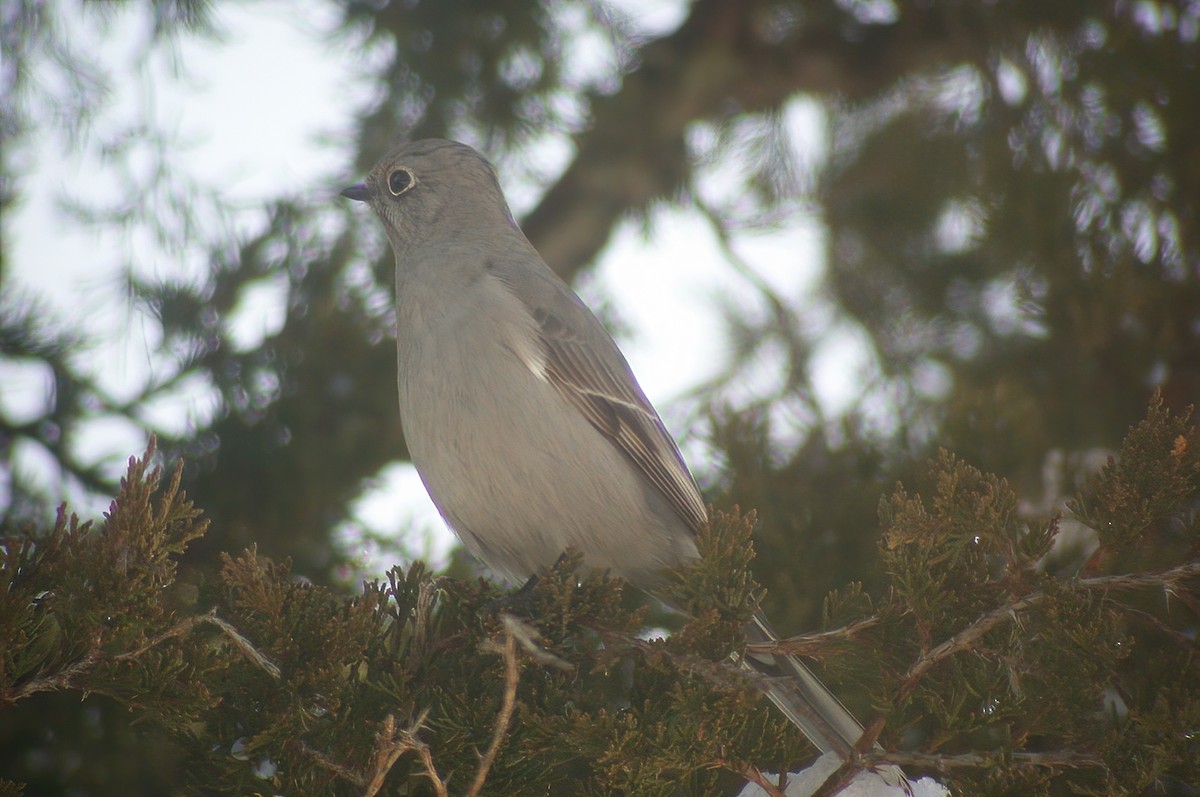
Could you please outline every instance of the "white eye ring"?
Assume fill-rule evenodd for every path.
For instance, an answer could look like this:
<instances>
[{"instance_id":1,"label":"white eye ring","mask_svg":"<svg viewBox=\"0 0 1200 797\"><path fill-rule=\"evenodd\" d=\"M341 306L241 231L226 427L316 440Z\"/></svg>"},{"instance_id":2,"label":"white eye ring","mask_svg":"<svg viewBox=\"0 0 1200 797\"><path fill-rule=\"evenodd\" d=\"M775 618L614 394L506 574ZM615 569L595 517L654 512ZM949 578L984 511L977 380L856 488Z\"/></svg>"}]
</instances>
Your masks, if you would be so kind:
<instances>
[{"instance_id":1,"label":"white eye ring","mask_svg":"<svg viewBox=\"0 0 1200 797\"><path fill-rule=\"evenodd\" d=\"M387 181L387 185L390 192L393 196L398 196L410 190L416 185L417 181L415 174L410 170L404 167L400 167L391 172L388 176Z\"/></svg>"}]
</instances>

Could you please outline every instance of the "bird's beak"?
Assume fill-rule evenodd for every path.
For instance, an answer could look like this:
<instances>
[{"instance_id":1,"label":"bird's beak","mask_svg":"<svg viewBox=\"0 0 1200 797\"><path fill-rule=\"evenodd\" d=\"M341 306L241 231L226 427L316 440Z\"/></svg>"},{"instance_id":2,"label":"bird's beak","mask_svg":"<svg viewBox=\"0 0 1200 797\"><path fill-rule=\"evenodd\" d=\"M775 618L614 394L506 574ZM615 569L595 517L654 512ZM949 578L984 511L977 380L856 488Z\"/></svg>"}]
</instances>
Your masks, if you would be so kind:
<instances>
[{"instance_id":1,"label":"bird's beak","mask_svg":"<svg viewBox=\"0 0 1200 797\"><path fill-rule=\"evenodd\" d=\"M363 182L346 188L340 192L340 195L347 198L355 201L364 202L368 200L368 192L367 188Z\"/></svg>"}]
</instances>

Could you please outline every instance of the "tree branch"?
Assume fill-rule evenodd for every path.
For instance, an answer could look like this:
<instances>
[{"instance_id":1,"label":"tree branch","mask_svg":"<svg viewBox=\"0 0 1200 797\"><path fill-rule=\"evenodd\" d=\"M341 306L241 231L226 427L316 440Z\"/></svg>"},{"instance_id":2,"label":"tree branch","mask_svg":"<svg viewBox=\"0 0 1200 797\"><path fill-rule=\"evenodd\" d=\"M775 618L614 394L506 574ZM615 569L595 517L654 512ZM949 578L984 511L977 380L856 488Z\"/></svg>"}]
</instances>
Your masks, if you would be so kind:
<instances>
[{"instance_id":1,"label":"tree branch","mask_svg":"<svg viewBox=\"0 0 1200 797\"><path fill-rule=\"evenodd\" d=\"M940 11L909 7L890 25L856 25L848 13L812 16L781 36L767 35L758 4L737 0L698 0L679 30L646 45L637 53L639 68L625 75L619 92L593 102L593 124L575 139L576 157L521 225L548 264L568 282L596 258L624 213L673 195L686 185L691 170L684 134L696 120L721 121L741 113L776 109L796 93L833 93L853 99L878 94L903 76L954 57L961 47L950 33Z\"/></svg>"},{"instance_id":2,"label":"tree branch","mask_svg":"<svg viewBox=\"0 0 1200 797\"><path fill-rule=\"evenodd\" d=\"M902 700L912 693L928 671L935 665L955 654L967 650L986 634L1003 623L1015 619L1018 613L1039 603L1047 597L1046 592L1038 591L993 610L959 633L924 653L903 676L897 698ZM1154 573L1117 575L1079 579L1068 585L1087 590L1131 589L1149 586L1159 587L1173 591L1182 580L1200 575L1200 561L1192 561L1176 567Z\"/></svg>"},{"instance_id":3,"label":"tree branch","mask_svg":"<svg viewBox=\"0 0 1200 797\"><path fill-rule=\"evenodd\" d=\"M78 681L98 665L104 662L125 662L135 660L163 642L185 635L197 626L207 624L217 627L247 659L277 680L281 675L279 668L257 649L229 623L216 616L214 609L206 614L188 617L166 631L147 640L137 648L121 653L109 655L100 650L100 639L93 640L93 649L73 664L55 673L34 678L26 682L16 689L0 691L0 705L12 705L39 692L85 688ZM86 691L101 691L96 685L87 685Z\"/></svg>"},{"instance_id":4,"label":"tree branch","mask_svg":"<svg viewBox=\"0 0 1200 797\"><path fill-rule=\"evenodd\" d=\"M980 769L993 767L1002 762L1023 767L1056 769L1073 768L1107 768L1102 758L1096 754L1064 750L1049 752L978 752L950 755L895 751L862 754L862 760L872 763L876 762L947 773L957 769Z\"/></svg>"},{"instance_id":5,"label":"tree branch","mask_svg":"<svg viewBox=\"0 0 1200 797\"><path fill-rule=\"evenodd\" d=\"M766 653L783 653L814 658L823 651L827 651L832 644L846 642L862 633L879 625L882 620L877 616L871 616L839 628L789 637L776 642L766 643L751 643L746 646L747 652Z\"/></svg>"},{"instance_id":6,"label":"tree branch","mask_svg":"<svg viewBox=\"0 0 1200 797\"><path fill-rule=\"evenodd\" d=\"M1018 613L1039 603L1047 597L1046 592L1036 591L989 612L957 634L929 650L909 668L904 677L904 683L909 688L901 694L907 695L925 673L934 665L955 654L969 648L982 637L1001 624L1016 617ZM1173 595L1183 594L1179 587L1181 582L1200 576L1200 559L1154 573L1113 575L1080 579L1070 582L1068 586L1088 590L1133 589L1147 587L1158 587ZM747 645L747 651L812 656L832 643L846 641L880 623L879 616L871 616L837 629L786 638L775 643L759 643Z\"/></svg>"}]
</instances>

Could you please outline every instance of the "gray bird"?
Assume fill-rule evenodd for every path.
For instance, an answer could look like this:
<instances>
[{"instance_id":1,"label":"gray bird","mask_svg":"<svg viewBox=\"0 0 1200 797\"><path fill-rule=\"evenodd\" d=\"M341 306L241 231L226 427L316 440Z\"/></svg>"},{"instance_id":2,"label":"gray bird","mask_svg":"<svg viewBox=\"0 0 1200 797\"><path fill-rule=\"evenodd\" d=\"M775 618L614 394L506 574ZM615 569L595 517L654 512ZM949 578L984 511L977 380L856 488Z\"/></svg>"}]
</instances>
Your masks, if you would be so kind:
<instances>
[{"instance_id":1,"label":"gray bird","mask_svg":"<svg viewBox=\"0 0 1200 797\"><path fill-rule=\"evenodd\" d=\"M551 271L514 221L490 163L471 147L445 140L422 140L396 146L378 163L363 183L343 190L344 197L368 203L381 221L395 254L399 402L403 431L414 464L437 508L471 553L499 575L518 585L573 546L590 566L604 568L653 593L661 570L699 557L694 536L708 517L700 493L676 446L609 333L569 287ZM752 654L738 659L770 699L818 748L847 757L861 735L861 725L796 657ZM751 643L778 640L760 612L746 631Z\"/></svg>"}]
</instances>

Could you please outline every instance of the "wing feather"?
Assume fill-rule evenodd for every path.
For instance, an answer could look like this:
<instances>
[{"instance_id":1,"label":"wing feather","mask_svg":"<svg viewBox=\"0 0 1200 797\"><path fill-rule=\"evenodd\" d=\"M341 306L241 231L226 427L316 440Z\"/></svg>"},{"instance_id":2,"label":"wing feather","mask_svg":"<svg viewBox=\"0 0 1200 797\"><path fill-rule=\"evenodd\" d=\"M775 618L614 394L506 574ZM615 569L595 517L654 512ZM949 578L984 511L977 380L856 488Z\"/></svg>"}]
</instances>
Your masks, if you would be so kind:
<instances>
[{"instance_id":1,"label":"wing feather","mask_svg":"<svg viewBox=\"0 0 1200 797\"><path fill-rule=\"evenodd\" d=\"M532 311L546 355L544 376L599 431L617 446L660 492L687 526L696 532L706 520L707 514L697 487L676 446L659 417L618 355L619 370L601 357L558 318L544 309Z\"/></svg>"}]
</instances>

